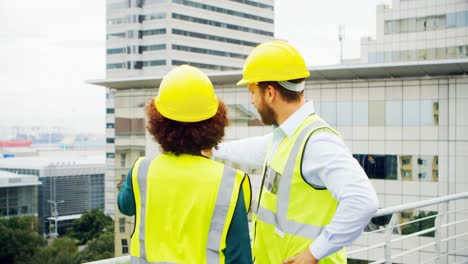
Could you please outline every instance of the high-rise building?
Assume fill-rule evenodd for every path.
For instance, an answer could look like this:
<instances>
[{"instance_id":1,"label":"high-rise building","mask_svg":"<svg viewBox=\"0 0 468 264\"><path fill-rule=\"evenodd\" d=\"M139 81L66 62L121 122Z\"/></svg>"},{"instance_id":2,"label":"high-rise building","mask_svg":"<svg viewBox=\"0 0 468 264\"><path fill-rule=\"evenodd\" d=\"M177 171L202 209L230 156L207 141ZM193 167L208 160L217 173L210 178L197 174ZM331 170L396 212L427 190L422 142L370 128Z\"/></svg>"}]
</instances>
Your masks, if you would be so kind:
<instances>
[{"instance_id":1,"label":"high-rise building","mask_svg":"<svg viewBox=\"0 0 468 264\"><path fill-rule=\"evenodd\" d=\"M378 5L377 10L377 21L376 30L377 34L375 39L365 37L361 39L361 63L381 63L434 60L468 58L468 2L464 0L446 0L442 1L430 0L393 0L391 5Z\"/></svg>"},{"instance_id":2,"label":"high-rise building","mask_svg":"<svg viewBox=\"0 0 468 264\"><path fill-rule=\"evenodd\" d=\"M274 0L107 0L107 39L106 76L108 80L144 76L151 77L162 76L175 66L187 64L197 67L206 72L232 71L242 69L245 59L251 50L260 43L274 39ZM115 218L115 230L124 233L116 232L116 255L119 256L128 252L131 219L120 214L116 207L116 190L125 179L128 171L138 157L145 156L145 148L147 139L145 135L145 122L143 110L148 98L156 93L155 84L151 83L152 92L131 89L123 93L108 89L106 103L106 134L107 138L106 151L105 200L105 211Z\"/></svg>"},{"instance_id":3,"label":"high-rise building","mask_svg":"<svg viewBox=\"0 0 468 264\"><path fill-rule=\"evenodd\" d=\"M252 48L261 43L272 39L274 34L274 0L253 1L249 0L120 0L107 0L107 78L116 78L134 76L151 76L164 74L176 65L187 64L209 71L237 70L242 68L244 60Z\"/></svg>"}]
</instances>

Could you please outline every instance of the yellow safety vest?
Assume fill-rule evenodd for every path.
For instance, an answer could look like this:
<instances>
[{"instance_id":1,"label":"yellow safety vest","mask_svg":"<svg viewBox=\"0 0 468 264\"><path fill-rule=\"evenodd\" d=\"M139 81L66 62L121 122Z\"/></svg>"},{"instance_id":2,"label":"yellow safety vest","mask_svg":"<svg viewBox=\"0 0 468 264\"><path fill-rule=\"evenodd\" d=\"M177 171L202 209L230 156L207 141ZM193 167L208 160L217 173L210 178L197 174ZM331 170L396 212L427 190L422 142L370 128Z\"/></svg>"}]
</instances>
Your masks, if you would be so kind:
<instances>
[{"instance_id":1,"label":"yellow safety vest","mask_svg":"<svg viewBox=\"0 0 468 264\"><path fill-rule=\"evenodd\" d=\"M310 186L303 178L301 172L301 164L305 145L310 135L321 129L327 129L337 134L329 125L316 115L311 115L303 122L295 132L293 136L284 138L274 153L269 163L265 162L262 185L259 197L259 204L255 211L254 222L253 254L256 264L265 264L280 263L284 260L298 254L307 249L312 242L318 237L324 227L330 223L339 202L324 188ZM345 250L343 249L319 261L321 264L328 263L347 263Z\"/></svg>"},{"instance_id":2,"label":"yellow safety vest","mask_svg":"<svg viewBox=\"0 0 468 264\"><path fill-rule=\"evenodd\" d=\"M131 238L131 263L211 263L225 263L225 257L223 251L226 245L226 238L236 205L241 187L243 191L246 208L250 207L251 193L250 180L246 174L217 162L203 157L184 154L178 156L171 154L162 154L153 159L147 158L140 158L135 164L132 174L132 181L136 207L135 228Z\"/></svg>"}]
</instances>

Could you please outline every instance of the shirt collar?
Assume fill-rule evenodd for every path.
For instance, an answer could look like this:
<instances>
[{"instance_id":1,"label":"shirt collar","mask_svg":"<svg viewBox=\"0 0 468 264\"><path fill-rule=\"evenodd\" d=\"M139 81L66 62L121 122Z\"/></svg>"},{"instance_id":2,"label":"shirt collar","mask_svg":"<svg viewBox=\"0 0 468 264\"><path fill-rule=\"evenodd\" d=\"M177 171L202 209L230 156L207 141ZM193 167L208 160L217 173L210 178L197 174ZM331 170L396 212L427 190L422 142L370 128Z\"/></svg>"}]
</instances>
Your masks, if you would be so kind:
<instances>
[{"instance_id":1,"label":"shirt collar","mask_svg":"<svg viewBox=\"0 0 468 264\"><path fill-rule=\"evenodd\" d=\"M287 137L291 137L302 123L304 119L311 115L315 113L315 109L314 106L313 101L308 101L290 116L283 124L278 127L274 128L276 130L280 129Z\"/></svg>"}]
</instances>

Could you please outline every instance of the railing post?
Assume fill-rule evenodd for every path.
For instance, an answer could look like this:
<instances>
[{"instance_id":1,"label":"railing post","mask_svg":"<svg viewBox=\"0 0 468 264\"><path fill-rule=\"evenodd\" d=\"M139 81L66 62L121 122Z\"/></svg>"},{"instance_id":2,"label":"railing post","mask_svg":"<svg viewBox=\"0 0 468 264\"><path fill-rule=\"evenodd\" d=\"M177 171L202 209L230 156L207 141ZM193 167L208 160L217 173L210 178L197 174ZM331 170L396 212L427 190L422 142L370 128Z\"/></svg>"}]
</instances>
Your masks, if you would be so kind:
<instances>
[{"instance_id":1,"label":"railing post","mask_svg":"<svg viewBox=\"0 0 468 264\"><path fill-rule=\"evenodd\" d=\"M447 264L448 257L443 250L441 241L443 236L442 233L442 224L446 221L447 217L448 206L448 202L445 202L438 205L438 215L435 219L435 228L434 243L435 251L434 249L435 259L436 257L435 262L437 264ZM441 255L444 254L443 256Z\"/></svg>"},{"instance_id":2,"label":"railing post","mask_svg":"<svg viewBox=\"0 0 468 264\"><path fill-rule=\"evenodd\" d=\"M392 260L391 247L392 249L391 241L394 228L397 222L398 213L393 213L388 226L389 227L386 231L385 236L385 242L384 251L385 263L388 264L392 264Z\"/></svg>"}]
</instances>

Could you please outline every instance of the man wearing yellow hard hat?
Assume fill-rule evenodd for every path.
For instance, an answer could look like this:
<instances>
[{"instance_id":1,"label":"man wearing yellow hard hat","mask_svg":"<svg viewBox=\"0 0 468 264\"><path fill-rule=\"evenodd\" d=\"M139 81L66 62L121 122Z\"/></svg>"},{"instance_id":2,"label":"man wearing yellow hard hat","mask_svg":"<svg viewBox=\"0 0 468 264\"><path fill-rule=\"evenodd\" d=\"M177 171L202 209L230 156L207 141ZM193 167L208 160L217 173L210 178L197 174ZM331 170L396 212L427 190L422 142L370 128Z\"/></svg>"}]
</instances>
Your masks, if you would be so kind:
<instances>
[{"instance_id":1,"label":"man wearing yellow hard hat","mask_svg":"<svg viewBox=\"0 0 468 264\"><path fill-rule=\"evenodd\" d=\"M163 153L154 158L145 157L138 159L128 174L126 181L118 196L119 211L127 215L135 215L135 228L131 238L131 263L217 263L252 263L247 216L251 198L250 180L244 172L229 167L201 155L216 147L223 139L225 126L228 124L226 106L216 96L211 82L206 75L196 68L186 65L171 70L162 80L157 97L148 103L146 110L148 120L147 129L161 147Z\"/></svg>"},{"instance_id":2,"label":"man wearing yellow hard hat","mask_svg":"<svg viewBox=\"0 0 468 264\"><path fill-rule=\"evenodd\" d=\"M368 178L336 131L315 113L313 102L306 102L304 98L305 80L310 74L300 53L291 45L282 41L272 41L261 44L253 49L246 60L243 71L243 78L237 85L247 85L251 95L251 101L258 111L263 123L274 127L273 133L260 137L249 138L221 144L219 150L213 153L216 158L232 161L239 164L261 165L264 169L261 189L253 218L253 249L254 262L258 264L283 263L347 263L344 247L358 238L378 207L377 196Z\"/></svg>"}]
</instances>

